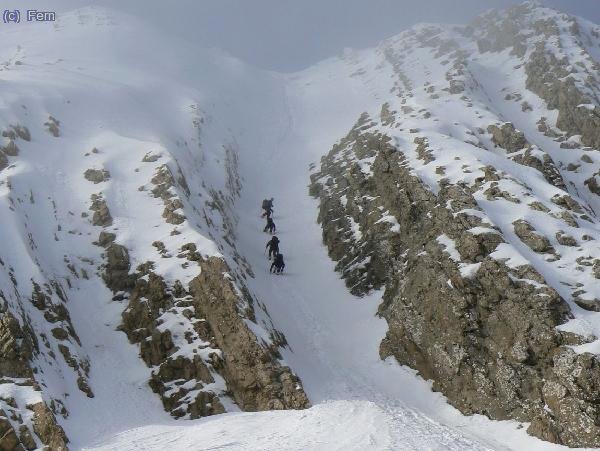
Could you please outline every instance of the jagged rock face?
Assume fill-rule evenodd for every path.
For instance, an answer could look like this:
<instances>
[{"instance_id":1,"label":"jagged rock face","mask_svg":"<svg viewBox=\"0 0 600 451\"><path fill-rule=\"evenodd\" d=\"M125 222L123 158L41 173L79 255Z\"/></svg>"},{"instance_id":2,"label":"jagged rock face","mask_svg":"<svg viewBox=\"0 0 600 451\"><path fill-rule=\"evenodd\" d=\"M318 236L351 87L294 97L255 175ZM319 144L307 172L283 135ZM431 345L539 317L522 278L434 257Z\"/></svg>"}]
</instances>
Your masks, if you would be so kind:
<instances>
[{"instance_id":1,"label":"jagged rock face","mask_svg":"<svg viewBox=\"0 0 600 451\"><path fill-rule=\"evenodd\" d=\"M322 197L322 205L319 215L319 222L328 226L323 228L324 241L328 247L329 254L337 263L336 270L341 271L352 293L360 295L371 289L379 287L384 283L389 262L395 251L393 243L375 239L376 236L388 236L390 227L384 217L384 213L374 209L372 216L360 214L371 201L367 193L374 189L373 182L362 175L359 165L337 165L333 162L329 164L324 159L323 173L330 176L329 169L334 174L338 175L342 190L351 191L350 180L357 179L366 196L358 200L348 195L344 198L345 204L338 199L330 201L329 197ZM374 158L378 150L390 147L389 140L379 135L365 134L361 132L373 125L367 116L363 115L349 134L334 147L334 152L341 152L351 144L356 143L357 154L364 158ZM365 237L360 231L359 243L355 247L348 244L354 242L359 226L367 235ZM335 179L328 178L322 182L327 186L335 186ZM319 185L313 185L313 194L319 191ZM344 215L343 223L338 223ZM357 221L363 221L362 225Z\"/></svg>"},{"instance_id":2,"label":"jagged rock face","mask_svg":"<svg viewBox=\"0 0 600 451\"><path fill-rule=\"evenodd\" d=\"M5 312L0 319L0 352L2 357L0 360L0 376L5 377L28 378L32 376L28 363L33 351L33 347L31 337L24 333L18 321L10 312Z\"/></svg>"},{"instance_id":3,"label":"jagged rock face","mask_svg":"<svg viewBox=\"0 0 600 451\"><path fill-rule=\"evenodd\" d=\"M191 418L225 412L216 391L202 390L215 382L209 363L204 361L200 354L207 356L211 353L210 334L200 337L195 326L196 321L202 322L190 304L190 296L180 288L171 291L161 277L150 271L151 265L146 266L135 277L135 285L129 299L128 308L124 311L122 329L126 332L130 340L135 343L140 343L140 356L148 366L154 368L150 382L152 389L160 395L166 410L176 417L187 415ZM183 321L190 321L193 327L184 332L183 340L195 348L191 354L181 353L182 349L174 343L171 330L159 327L164 319L159 319L164 311L181 315Z\"/></svg>"},{"instance_id":4,"label":"jagged rock face","mask_svg":"<svg viewBox=\"0 0 600 451\"><path fill-rule=\"evenodd\" d=\"M522 149L529 145L523 132L515 130L513 123L505 123L500 127L493 125L488 126L488 130L492 135L492 141L497 145L503 148L508 152L511 153Z\"/></svg>"},{"instance_id":5,"label":"jagged rock face","mask_svg":"<svg viewBox=\"0 0 600 451\"><path fill-rule=\"evenodd\" d=\"M92 220L92 224L96 226L107 226L112 225L112 217L106 202L101 195L93 194L91 197L91 205L89 208L93 213Z\"/></svg>"},{"instance_id":6,"label":"jagged rock face","mask_svg":"<svg viewBox=\"0 0 600 451\"><path fill-rule=\"evenodd\" d=\"M238 312L239 295L234 289L233 285L227 278L228 269L222 259L211 258L200 262L201 274L190 283L190 290L195 308L206 320L213 330L215 344L222 352L222 362L218 370L225 380L235 399L242 409L252 411L260 410L299 409L308 407L309 403L299 380L288 367L284 367L276 361L280 357L275 346L268 348L260 344L255 336L245 324ZM245 313L252 320L252 312Z\"/></svg>"},{"instance_id":7,"label":"jagged rock face","mask_svg":"<svg viewBox=\"0 0 600 451\"><path fill-rule=\"evenodd\" d=\"M183 223L186 217L176 211L183 208L183 204L180 199L175 196L170 190L175 184L174 176L168 166L164 165L159 167L156 174L152 179L152 183L154 186L152 192L154 196L163 200L164 206L163 217L168 222L175 225Z\"/></svg>"},{"instance_id":8,"label":"jagged rock face","mask_svg":"<svg viewBox=\"0 0 600 451\"><path fill-rule=\"evenodd\" d=\"M0 397L0 402L3 406L0 410L0 449L7 450L32 450L38 448L34 435L52 451L66 451L68 441L63 430L57 423L55 416L45 403L41 401L32 405L19 405L14 398ZM35 381L33 372L29 365L34 349L31 336L22 329L17 319L9 312L5 312L0 319L0 385L17 385L38 392L40 388ZM33 418L29 421L24 421L23 414L28 410Z\"/></svg>"},{"instance_id":9,"label":"jagged rock face","mask_svg":"<svg viewBox=\"0 0 600 451\"><path fill-rule=\"evenodd\" d=\"M493 124L487 127L487 131L492 135L491 139L495 146L498 146L506 150L508 154L513 154L512 159L520 164L534 168L544 175L547 181L553 185L561 189L567 189L564 181L552 158L548 154L544 153L538 148L534 148L527 140L523 132L515 129L514 125L509 122L498 126Z\"/></svg>"},{"instance_id":10,"label":"jagged rock face","mask_svg":"<svg viewBox=\"0 0 600 451\"><path fill-rule=\"evenodd\" d=\"M321 161L320 170L312 176L311 193L320 199L319 220L323 228L323 239L351 291L359 296L379 287L385 290L379 314L387 320L389 329L380 347L381 358L393 356L400 362L416 369L465 414L481 413L496 419L515 419L532 423L528 432L546 440L574 445L597 445L600 431L597 421L600 415L596 398L600 361L591 354L577 354L565 346L586 342L586 338L557 330L572 316L568 304L531 265L514 266L494 255L508 242L504 236L512 231L495 227L476 201L490 192L489 186L502 186L505 175L488 166L473 183L452 184L442 178L435 194L413 171L410 158L436 165L434 151L423 160L424 139L414 139L414 154L391 144L394 140L381 131L383 124L372 120L365 113L348 134ZM524 220L514 221L514 234L536 253L555 253L549 239ZM507 192L504 196L488 197L491 202L521 202ZM442 177L445 171L436 171Z\"/></svg>"},{"instance_id":11,"label":"jagged rock face","mask_svg":"<svg viewBox=\"0 0 600 451\"><path fill-rule=\"evenodd\" d=\"M142 265L134 275L135 285L129 298L128 308L124 311L122 330L126 332L132 342L140 343L140 356L153 369L150 384L154 391L160 394L165 407L173 416L194 418L225 412L220 399L227 391L242 410L293 409L307 408L309 404L299 380L289 369L278 362L279 355L276 348L262 345L244 322L254 320L252 304L248 303L245 311L240 311L240 293L235 289L225 262L219 258L203 258L196 251L195 245L189 243L182 251L190 261L199 263L199 276L193 280L188 291L179 283L170 289L161 277L152 272L152 264ZM175 320L182 326L174 329L165 324Z\"/></svg>"},{"instance_id":12,"label":"jagged rock face","mask_svg":"<svg viewBox=\"0 0 600 451\"><path fill-rule=\"evenodd\" d=\"M420 371L462 411L531 422L528 432L544 439L573 446L600 446L600 429L595 387L577 376L586 372L586 380L597 380L598 356L585 351L596 348L600 330L575 325L600 311L600 291L597 284L597 252L600 173L595 155L600 147L598 115L600 92L600 27L528 2L507 10L488 12L466 27L417 26L383 43L371 59L355 56L352 68L374 84L383 84L376 99L384 105L370 105L349 134L335 145L312 176L311 193L320 199L319 217L325 243L350 291L359 296L382 287L385 291L379 313L388 321L389 331L381 346L381 357L392 356Z\"/></svg>"},{"instance_id":13,"label":"jagged rock face","mask_svg":"<svg viewBox=\"0 0 600 451\"><path fill-rule=\"evenodd\" d=\"M499 52L507 48L519 56L525 58L526 87L547 102L549 109L558 111L556 126L570 135L581 135L581 141L584 145L596 148L600 147L600 120L598 113L597 98L600 90L599 63L594 58L590 48L597 39L593 30L589 35L581 28L577 18L557 13L544 17L543 9L536 9L534 4L526 3L501 13L497 12L487 14L475 20L470 29L477 36L481 51L490 51ZM578 48L577 62L573 64L568 48L570 39L574 41ZM568 30L568 40L563 39ZM590 108L580 107L589 104Z\"/></svg>"},{"instance_id":14,"label":"jagged rock face","mask_svg":"<svg viewBox=\"0 0 600 451\"><path fill-rule=\"evenodd\" d=\"M106 253L106 263L103 278L107 286L115 292L123 291L127 291L133 288L134 282L134 277L130 274L130 263L128 251L124 246L111 242L106 243L101 234L98 243L105 243ZM114 234L112 240L114 240Z\"/></svg>"},{"instance_id":15,"label":"jagged rock face","mask_svg":"<svg viewBox=\"0 0 600 451\"><path fill-rule=\"evenodd\" d=\"M50 450L55 451L66 451L68 440L62 428L56 424L56 420L52 412L48 408L45 403L38 403L30 407L34 411L33 426L35 433L39 436L43 443L47 445Z\"/></svg>"},{"instance_id":16,"label":"jagged rock face","mask_svg":"<svg viewBox=\"0 0 600 451\"><path fill-rule=\"evenodd\" d=\"M552 54L547 51L543 43L539 43L526 66L527 77L527 87L548 102L549 108L558 109L559 113L556 126L570 135L581 135L581 141L584 145L596 148L600 147L600 119L597 114L598 107L596 106L591 109L579 107L585 104L593 104L594 98L583 93L581 88L577 87L574 77L570 76L568 65L565 61L560 61ZM587 78L588 86L597 93L600 88L597 77L590 74ZM589 86L590 81L593 85Z\"/></svg>"}]
</instances>

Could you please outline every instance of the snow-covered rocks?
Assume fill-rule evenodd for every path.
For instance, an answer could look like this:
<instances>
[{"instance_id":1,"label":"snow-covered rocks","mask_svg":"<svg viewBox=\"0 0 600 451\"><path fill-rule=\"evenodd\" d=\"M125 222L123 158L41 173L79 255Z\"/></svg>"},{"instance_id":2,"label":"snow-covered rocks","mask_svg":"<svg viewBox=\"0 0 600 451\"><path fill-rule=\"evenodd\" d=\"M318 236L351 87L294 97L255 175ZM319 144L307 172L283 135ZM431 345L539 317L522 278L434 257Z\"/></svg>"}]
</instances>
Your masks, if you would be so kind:
<instances>
[{"instance_id":1,"label":"snow-covered rocks","mask_svg":"<svg viewBox=\"0 0 600 451\"><path fill-rule=\"evenodd\" d=\"M269 76L250 69L242 71L227 56L166 38L157 30L129 17L93 7L63 14L54 25L2 31L0 57L4 60L17 53L24 64L2 66L0 81L8 94L0 106L0 235L3 244L0 253L0 320L17 326L8 328L6 343L19 343L23 370L11 375L7 356L5 374L0 367L0 391L10 386L24 396L34 390L41 407L48 409L43 430L30 421L27 407L16 402L15 418L21 411L24 425L37 446L56 446L46 431L62 428L75 447L142 422L162 421L172 416L189 418L242 409L301 408L309 406L300 381L282 361L277 348L286 342L268 319L264 306L244 285L253 272L236 250L236 206L242 183L238 167L239 101L248 87L237 82L250 76L267 91ZM235 345L219 339L225 326L237 333ZM222 314L214 319L202 309L211 301ZM7 409L3 412L19 438L20 426ZM155 48L140 59L140 41ZM30 442L23 431L22 446Z\"/></svg>"},{"instance_id":2,"label":"snow-covered rocks","mask_svg":"<svg viewBox=\"0 0 600 451\"><path fill-rule=\"evenodd\" d=\"M584 384L575 389L564 368L600 368L596 353L600 335L600 318L597 313L599 295L594 266L599 250L595 242L600 236L597 170L589 161L598 145L595 111L600 87L597 40L590 38L592 25L530 2L505 11L487 13L468 27L419 26L385 42L372 54L364 53L362 65L380 68L369 73L396 96L382 97L386 108L373 105L322 161L312 177L311 193L319 198L323 238L351 292L359 295L384 287L384 299L378 313L387 319L390 329L380 348L383 358L390 355L416 369L462 411L532 422L528 432L548 440L575 446L599 446L594 387ZM397 229L380 229L379 210L396 219ZM461 78L462 90L435 88ZM446 68L452 63L461 70L451 76ZM386 115L374 120L380 108ZM391 72L399 81L382 75ZM367 153L361 142L369 142ZM582 322L590 328L575 327ZM555 369L559 358L562 370Z\"/></svg>"},{"instance_id":3,"label":"snow-covered rocks","mask_svg":"<svg viewBox=\"0 0 600 451\"><path fill-rule=\"evenodd\" d=\"M596 141L598 28L531 4L485 15L468 27L422 25L388 40L375 49L348 52L298 74L284 75L248 69L240 61L171 39L137 20L91 8L63 15L54 26L12 33L3 28L0 67L5 96L0 107L1 318L18 322L6 343L20 343L26 377L3 377L3 426L12 442L50 444L52 437L37 429L25 402L29 397L55 417L76 449L128 429L142 433L174 418L189 418L241 410L302 408L309 404L296 368L304 373L312 394L319 399L377 399L378 407L356 410L359 418L380 418L396 435L383 443L363 433L368 422L340 416L366 446L474 448L457 428L440 427L438 422L455 421L463 431L491 424L482 418L463 419L391 357L433 380L433 386L464 412L529 422L529 431L540 438L574 445L596 445L600 208ZM283 233L293 224L298 233L283 235L291 273L273 280L265 278L254 203L240 203L240 195L255 200L277 187ZM390 326L373 318L375 295L369 305L341 301L349 298L315 239L303 168L330 150L313 175L311 191L321 202L322 235L351 292L361 297L379 288L386 289L379 313ZM363 402L343 402L335 410L321 404L309 413L259 414L251 419L280 420L288 436L299 442L298 424L328 435L335 413ZM240 418L237 414L214 419L224 430ZM295 339L288 344L278 327L283 324ZM414 403L427 412L424 416L402 404ZM519 435L513 422L498 429ZM264 444L245 427L236 431ZM139 41L154 52L139 52Z\"/></svg>"}]
</instances>

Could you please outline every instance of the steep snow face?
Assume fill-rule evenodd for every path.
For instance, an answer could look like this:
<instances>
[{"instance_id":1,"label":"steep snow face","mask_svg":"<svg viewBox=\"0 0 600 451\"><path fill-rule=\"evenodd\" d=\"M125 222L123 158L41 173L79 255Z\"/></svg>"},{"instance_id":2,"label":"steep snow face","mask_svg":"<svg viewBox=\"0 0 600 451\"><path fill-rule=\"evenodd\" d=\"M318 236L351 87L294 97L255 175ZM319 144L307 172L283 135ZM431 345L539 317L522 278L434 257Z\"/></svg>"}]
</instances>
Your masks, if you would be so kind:
<instances>
[{"instance_id":1,"label":"steep snow face","mask_svg":"<svg viewBox=\"0 0 600 451\"><path fill-rule=\"evenodd\" d=\"M411 370L378 355L389 324L376 316L387 276L367 240L386 242L403 232L406 219L383 207L363 222L361 205L379 206L380 198L339 196L348 231L340 220L332 237L348 243L336 268L327 257L315 219L317 203L306 194L310 170L366 114L355 135L368 131L387 137L385 142L404 155L406 169L433 196L453 185L470 191L475 203L465 210L460 203L447 205L458 218L479 218L468 236L499 235L503 241L488 257L509 268L511 282L526 291L550 290L574 316L559 328L579 335L570 346L578 356L598 350L597 282L597 163L593 116L598 110L596 86L599 30L594 25L527 4L507 13L486 16L470 27L418 26L369 50L348 53L287 76L255 70L232 58L174 40L130 17L92 7L63 15L56 24L1 29L0 65L0 130L5 131L0 156L1 261L0 286L6 330L15 350L2 377L0 406L6 413L19 412L38 446L63 436L57 426L50 438L36 430L35 412L26 406L47 402L75 449L88 446L110 449L210 446L349 449L545 449L551 446L528 436L516 421L493 422L479 415L463 417ZM269 280L258 207L264 196L275 196L275 216L289 273ZM430 241L457 269L460 280L476 279L481 266L477 255L466 256L457 236L443 229ZM241 330L247 340L240 373L227 359L235 346L206 321L212 311L196 299L203 296L233 308L224 317L232 337ZM338 143L334 161L368 180L377 173L378 148L368 142L355 153ZM279 358L298 373L315 407L305 412L230 413L214 418L173 424L169 413L187 418L240 409L306 407L301 384L279 364ZM538 83L542 44L552 47L547 67L565 66L556 78ZM571 83L577 88L576 104L551 104L553 95L564 99ZM556 441L551 428L538 421L536 435ZM524 27L510 34L505 29L517 16ZM259 400L256 387L283 395ZM350 294L334 269L352 281ZM576 391L585 381L574 380L567 390ZM552 418L554 407L549 401L543 410ZM403 186L385 195L402 197ZM20 420L6 419L18 432ZM248 366L265 360L267 369ZM399 265L406 253L393 254Z\"/></svg>"},{"instance_id":2,"label":"steep snow face","mask_svg":"<svg viewBox=\"0 0 600 451\"><path fill-rule=\"evenodd\" d=\"M273 76L252 70L217 52L200 50L166 38L133 18L91 7L61 16L57 24L2 28L0 83L4 93L0 105L0 129L4 131L0 164L1 254L0 289L5 315L15 315L29 349L31 373L10 368L3 372L2 410L20 412L38 444L46 440L35 435L24 404L33 404L32 397L49 404L75 447L130 427L168 419L167 413L148 385L149 378L173 415L190 417L244 407L217 367L235 381L234 372L215 337L219 332L197 307L187 285L202 272L197 262L206 261L206 274L213 274L215 258L224 258L227 264L221 275L217 264L213 277L222 277L222 297L227 292L238 319L230 318L253 351L264 355L255 357L278 374L275 333L266 313L245 288L243 281L253 273L236 249L234 205L243 184L238 171L239 136L264 128L251 106L270 101L279 83ZM145 365L119 328L123 328L131 340L140 343ZM32 378L24 385L21 379L28 375ZM20 421L11 420L16 431ZM144 269L132 274L143 263Z\"/></svg>"}]
</instances>

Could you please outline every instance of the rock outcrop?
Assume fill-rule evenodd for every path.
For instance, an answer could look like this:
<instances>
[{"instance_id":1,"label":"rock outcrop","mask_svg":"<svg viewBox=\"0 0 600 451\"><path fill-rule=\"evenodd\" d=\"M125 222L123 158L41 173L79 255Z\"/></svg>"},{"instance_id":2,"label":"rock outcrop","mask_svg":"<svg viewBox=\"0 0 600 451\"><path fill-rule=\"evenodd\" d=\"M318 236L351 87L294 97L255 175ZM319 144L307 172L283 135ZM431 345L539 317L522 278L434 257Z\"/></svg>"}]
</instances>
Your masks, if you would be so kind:
<instances>
[{"instance_id":1,"label":"rock outcrop","mask_svg":"<svg viewBox=\"0 0 600 451\"><path fill-rule=\"evenodd\" d=\"M140 343L140 356L153 369L150 385L161 397L166 410L176 417L194 418L225 412L220 397L230 397L243 410L251 411L274 409L300 409L308 407L309 403L299 379L289 369L278 362L280 357L276 347L271 347L259 342L257 336L248 328L247 321L255 321L251 299L240 300L243 293L249 296L246 289L239 290L229 276L230 271L222 258L203 258L192 243L183 247L181 256L199 265L199 275L190 283L189 292L179 281L169 288L163 278L153 272L151 262L140 266L135 273L124 279L124 272L129 264L126 253L120 250L116 278L114 264L106 263L105 280L118 282L111 285L114 291L126 289L121 280L134 281L123 317L122 329L133 343ZM246 311L240 311L239 305L247 305ZM178 327L173 326L173 321L179 323Z\"/></svg>"},{"instance_id":2,"label":"rock outcrop","mask_svg":"<svg viewBox=\"0 0 600 451\"><path fill-rule=\"evenodd\" d=\"M222 367L217 370L226 381L235 401L244 410L254 411L258 410L301 409L308 407L309 403L299 379L288 368L281 365L278 361L280 357L276 346L266 347L261 344L245 323L238 310L239 295L232 282L226 277L229 272L224 260L213 257L200 262L201 274L189 284L195 309L207 322L211 328L216 346L222 350ZM250 321L254 320L252 311L244 312ZM251 307L253 300L248 300ZM245 289L241 292L249 293Z\"/></svg>"},{"instance_id":3,"label":"rock outcrop","mask_svg":"<svg viewBox=\"0 0 600 451\"><path fill-rule=\"evenodd\" d=\"M7 392L11 392L11 386L17 386L22 390L28 390L32 397L37 397L41 400L35 404L21 405L13 398L0 397L0 450L32 450L38 448L34 436L51 451L66 451L68 441L62 428L58 424L54 415L40 396L39 392L40 388L35 380L35 375L29 363L36 348L36 343L30 331L24 331L19 322L10 312L3 312L0 317L0 386L7 386ZM32 420L26 420L27 415Z\"/></svg>"},{"instance_id":4,"label":"rock outcrop","mask_svg":"<svg viewBox=\"0 0 600 451\"><path fill-rule=\"evenodd\" d=\"M441 183L435 194L411 169L406 150L393 145L390 137L379 131L379 124L364 114L351 131L322 159L320 169L312 175L311 193L320 200L319 221L323 228L323 239L350 291L358 296L382 287L385 291L378 313L388 321L389 329L380 347L381 357L393 356L401 363L416 369L465 414L481 413L496 419L515 419L532 423L527 431L543 439L576 446L597 446L600 435L597 381L600 374L600 362L595 355L572 352L567 345L584 343L585 338L557 330L571 315L568 304L531 265L515 266L495 257L495 253L508 245L501 231L488 222L476 199L485 187L502 179L502 175L492 169L472 185ZM514 223L514 233L535 252L554 252L549 239L539 234L525 220ZM522 140L515 147L522 148Z\"/></svg>"},{"instance_id":5,"label":"rock outcrop","mask_svg":"<svg viewBox=\"0 0 600 451\"><path fill-rule=\"evenodd\" d=\"M101 183L109 180L110 176L109 171L102 169L87 169L84 173L84 177L89 181L93 182L95 184Z\"/></svg>"},{"instance_id":6,"label":"rock outcrop","mask_svg":"<svg viewBox=\"0 0 600 451\"><path fill-rule=\"evenodd\" d=\"M512 123L505 123L500 126L494 125L488 126L488 132L492 134L492 140L494 144L503 148L510 153L520 150L530 145L526 139L524 133L520 131L517 131Z\"/></svg>"}]
</instances>

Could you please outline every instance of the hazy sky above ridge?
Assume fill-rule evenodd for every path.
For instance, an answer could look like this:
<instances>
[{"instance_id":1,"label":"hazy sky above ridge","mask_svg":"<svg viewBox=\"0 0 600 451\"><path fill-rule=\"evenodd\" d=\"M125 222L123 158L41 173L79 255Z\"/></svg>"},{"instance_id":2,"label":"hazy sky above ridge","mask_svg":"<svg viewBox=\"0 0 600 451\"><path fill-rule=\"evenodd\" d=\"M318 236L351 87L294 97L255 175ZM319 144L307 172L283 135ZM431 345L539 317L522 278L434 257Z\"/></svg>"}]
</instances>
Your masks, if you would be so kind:
<instances>
[{"instance_id":1,"label":"hazy sky above ridge","mask_svg":"<svg viewBox=\"0 0 600 451\"><path fill-rule=\"evenodd\" d=\"M23 8L35 7L62 11L92 4L100 5L138 15L173 33L182 35L188 40L196 40L200 45L218 47L239 58L258 67L286 72L300 70L328 57L340 54L345 47L363 48L375 45L381 40L394 35L416 23L423 22L453 23L460 24L467 22L480 13L491 8L503 8L522 2L518 0L207 0L4 0L4 3ZM600 23L600 0L544 0L545 5Z\"/></svg>"}]
</instances>

